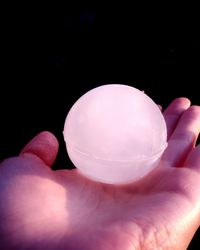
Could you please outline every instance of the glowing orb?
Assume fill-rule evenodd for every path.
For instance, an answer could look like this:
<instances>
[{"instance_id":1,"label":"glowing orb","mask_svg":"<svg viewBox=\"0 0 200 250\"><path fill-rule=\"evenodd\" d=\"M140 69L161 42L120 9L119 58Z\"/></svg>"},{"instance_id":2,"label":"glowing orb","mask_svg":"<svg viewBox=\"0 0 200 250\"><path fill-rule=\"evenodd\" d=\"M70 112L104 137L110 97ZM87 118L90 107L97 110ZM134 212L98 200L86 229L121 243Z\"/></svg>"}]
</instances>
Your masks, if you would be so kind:
<instances>
[{"instance_id":1,"label":"glowing orb","mask_svg":"<svg viewBox=\"0 0 200 250\"><path fill-rule=\"evenodd\" d=\"M66 119L64 129L64 137L68 153L71 160L81 173L91 179L105 183L116 184L122 184L137 181L152 170L157 164L163 152L167 145L167 136L166 125L162 114L158 107L146 94L139 90L130 86L115 84L111 84L98 87L91 90L78 99L69 112Z\"/></svg>"}]
</instances>

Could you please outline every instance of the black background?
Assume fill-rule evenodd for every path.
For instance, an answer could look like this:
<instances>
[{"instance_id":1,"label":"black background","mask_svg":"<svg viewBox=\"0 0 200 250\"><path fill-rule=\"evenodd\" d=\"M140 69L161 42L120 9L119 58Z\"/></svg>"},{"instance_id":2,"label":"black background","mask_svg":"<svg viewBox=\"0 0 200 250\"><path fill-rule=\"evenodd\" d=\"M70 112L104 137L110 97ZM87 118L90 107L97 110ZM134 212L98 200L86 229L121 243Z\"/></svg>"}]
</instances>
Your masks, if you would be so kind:
<instances>
[{"instance_id":1,"label":"black background","mask_svg":"<svg viewBox=\"0 0 200 250\"><path fill-rule=\"evenodd\" d=\"M35 135L44 130L48 130L54 133L59 140L60 148L57 160L54 168L74 168L66 154L62 133L66 115L73 104L80 96L90 89L103 84L112 83L119 83L131 85L145 91L155 102L161 104L164 108L176 97L184 96L189 98L193 104L200 105L199 89L200 76L199 72L200 66L200 41L198 37L198 15L195 7L191 10L186 5L184 9L170 5L162 6L145 6L140 7L132 6L93 7L87 6L68 8L66 7L59 11L53 7L51 9L29 6L13 6L5 10L2 26L2 50L1 97L0 101L1 119L0 142L0 159L18 154L21 148ZM197 235L191 244L191 249L195 249L194 245L198 239Z\"/></svg>"}]
</instances>

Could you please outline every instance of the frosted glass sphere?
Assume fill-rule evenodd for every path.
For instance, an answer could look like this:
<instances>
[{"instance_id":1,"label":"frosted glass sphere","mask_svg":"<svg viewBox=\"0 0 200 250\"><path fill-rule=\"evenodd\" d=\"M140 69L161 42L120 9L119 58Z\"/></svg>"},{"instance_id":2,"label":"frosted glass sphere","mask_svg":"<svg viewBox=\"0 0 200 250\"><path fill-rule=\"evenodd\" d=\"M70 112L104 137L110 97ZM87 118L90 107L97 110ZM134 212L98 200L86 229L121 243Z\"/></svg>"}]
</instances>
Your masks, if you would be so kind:
<instances>
[{"instance_id":1,"label":"frosted glass sphere","mask_svg":"<svg viewBox=\"0 0 200 250\"><path fill-rule=\"evenodd\" d=\"M64 129L64 138L66 143L67 151L71 160L81 173L91 179L105 183L114 184L123 184L136 181L150 172L157 164L161 156L167 145L167 136L166 125L162 113L156 104L143 92L133 87L119 84L110 84L95 88L89 91L77 100L70 110L66 118Z\"/></svg>"}]
</instances>

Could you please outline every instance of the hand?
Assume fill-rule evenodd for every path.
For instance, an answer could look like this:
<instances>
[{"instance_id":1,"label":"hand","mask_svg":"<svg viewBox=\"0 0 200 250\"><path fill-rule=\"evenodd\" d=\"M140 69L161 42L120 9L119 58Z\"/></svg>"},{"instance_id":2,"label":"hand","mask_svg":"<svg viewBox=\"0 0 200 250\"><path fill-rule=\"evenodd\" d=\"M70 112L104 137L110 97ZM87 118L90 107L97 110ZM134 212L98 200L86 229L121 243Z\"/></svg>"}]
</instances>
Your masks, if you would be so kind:
<instances>
[{"instance_id":1,"label":"hand","mask_svg":"<svg viewBox=\"0 0 200 250\"><path fill-rule=\"evenodd\" d=\"M200 130L200 106L190 106L189 100L185 98L178 98L172 102L164 112L169 135L168 146L163 155L162 160L155 170L138 182L129 185L117 186L94 182L80 175L77 170L60 170L54 171L50 169L56 157L58 149L58 143L55 137L49 132L42 132L26 145L19 156L7 159L0 164L0 243L1 249L32 249L36 250L41 249L95 250L168 249L186 249L200 223L200 201L199 197L200 183L200 146L194 146Z\"/></svg>"}]
</instances>

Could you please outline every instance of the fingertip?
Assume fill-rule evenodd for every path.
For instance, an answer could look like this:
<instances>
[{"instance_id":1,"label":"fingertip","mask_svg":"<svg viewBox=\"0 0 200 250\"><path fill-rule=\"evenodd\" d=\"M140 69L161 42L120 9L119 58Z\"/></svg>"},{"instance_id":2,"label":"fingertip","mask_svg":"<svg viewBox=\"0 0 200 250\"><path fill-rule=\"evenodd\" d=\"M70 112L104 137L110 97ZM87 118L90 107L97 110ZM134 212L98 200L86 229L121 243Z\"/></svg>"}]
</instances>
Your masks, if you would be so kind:
<instances>
[{"instance_id":1,"label":"fingertip","mask_svg":"<svg viewBox=\"0 0 200 250\"><path fill-rule=\"evenodd\" d=\"M174 102L175 103L184 105L189 106L191 105L191 102L189 98L185 97L179 97L175 99Z\"/></svg>"},{"instance_id":2,"label":"fingertip","mask_svg":"<svg viewBox=\"0 0 200 250\"><path fill-rule=\"evenodd\" d=\"M175 99L174 99L165 111L166 116L169 112L170 116L171 114L175 115L176 114L178 115L184 111L188 108L190 107L191 103L191 102L188 98L184 97L179 97Z\"/></svg>"},{"instance_id":3,"label":"fingertip","mask_svg":"<svg viewBox=\"0 0 200 250\"><path fill-rule=\"evenodd\" d=\"M54 135L50 132L46 131L43 131L34 137L22 150L20 154L21 155L23 155L27 153L35 155L41 159L46 165L51 166L54 162L56 158L58 151L59 146L58 141Z\"/></svg>"},{"instance_id":4,"label":"fingertip","mask_svg":"<svg viewBox=\"0 0 200 250\"><path fill-rule=\"evenodd\" d=\"M183 130L184 132L189 131L195 132L196 136L198 136L200 129L200 106L194 105L192 105L185 111L180 120L179 127L178 131Z\"/></svg>"},{"instance_id":5,"label":"fingertip","mask_svg":"<svg viewBox=\"0 0 200 250\"><path fill-rule=\"evenodd\" d=\"M200 114L200 106L196 105L191 105L193 106L190 106L188 110L191 114L191 115L195 116L199 116Z\"/></svg>"},{"instance_id":6,"label":"fingertip","mask_svg":"<svg viewBox=\"0 0 200 250\"><path fill-rule=\"evenodd\" d=\"M186 97L179 97L174 100L175 102L189 106L191 103L190 99Z\"/></svg>"}]
</instances>

